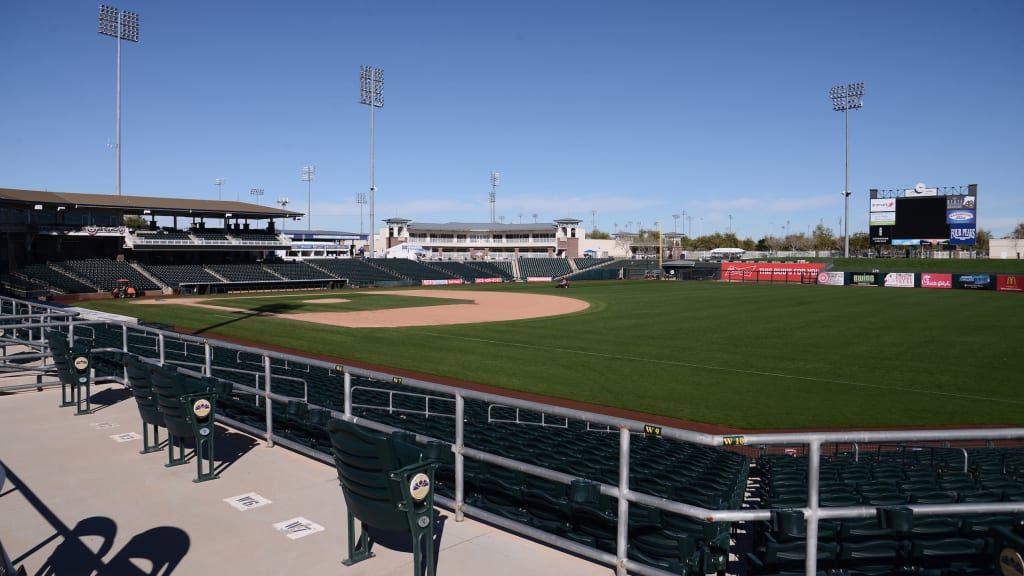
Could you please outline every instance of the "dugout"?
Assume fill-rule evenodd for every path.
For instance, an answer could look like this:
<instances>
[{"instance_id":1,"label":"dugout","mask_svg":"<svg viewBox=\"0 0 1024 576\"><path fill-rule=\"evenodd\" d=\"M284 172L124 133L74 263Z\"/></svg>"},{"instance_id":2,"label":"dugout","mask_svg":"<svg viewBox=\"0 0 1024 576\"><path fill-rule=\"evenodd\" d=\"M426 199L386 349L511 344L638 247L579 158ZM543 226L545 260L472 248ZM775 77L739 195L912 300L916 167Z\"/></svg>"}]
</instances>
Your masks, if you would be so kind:
<instances>
[{"instance_id":1,"label":"dugout","mask_svg":"<svg viewBox=\"0 0 1024 576\"><path fill-rule=\"evenodd\" d=\"M196 282L180 284L180 294L186 295L191 294L199 295L250 292L296 290L328 290L345 288L348 284L348 279L325 278L327 279L301 280L253 281L219 282Z\"/></svg>"}]
</instances>

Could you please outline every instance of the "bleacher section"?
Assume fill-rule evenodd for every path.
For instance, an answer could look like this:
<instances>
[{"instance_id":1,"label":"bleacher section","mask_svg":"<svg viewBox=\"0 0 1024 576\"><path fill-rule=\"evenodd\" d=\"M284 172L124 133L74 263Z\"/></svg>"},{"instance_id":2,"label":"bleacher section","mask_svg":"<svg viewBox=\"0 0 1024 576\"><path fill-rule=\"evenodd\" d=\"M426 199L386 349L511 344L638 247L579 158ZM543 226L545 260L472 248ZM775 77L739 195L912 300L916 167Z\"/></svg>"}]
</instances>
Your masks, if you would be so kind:
<instances>
[{"instance_id":1,"label":"bleacher section","mask_svg":"<svg viewBox=\"0 0 1024 576\"><path fill-rule=\"evenodd\" d=\"M614 261L614 258L598 258L583 257L572 259L573 263L577 270L583 270L610 262Z\"/></svg>"},{"instance_id":2,"label":"bleacher section","mask_svg":"<svg viewBox=\"0 0 1024 576\"><path fill-rule=\"evenodd\" d=\"M231 242L223 229L194 229L190 231L198 243L215 244L230 244Z\"/></svg>"},{"instance_id":3,"label":"bleacher section","mask_svg":"<svg viewBox=\"0 0 1024 576\"><path fill-rule=\"evenodd\" d=\"M280 238L274 233L262 230L243 230L232 232L230 235L242 243L257 243L261 244L270 243L280 243Z\"/></svg>"},{"instance_id":4,"label":"bleacher section","mask_svg":"<svg viewBox=\"0 0 1024 576\"><path fill-rule=\"evenodd\" d=\"M488 272L475 267L468 264L456 261L424 261L424 265L437 270L452 277L461 278L464 282L471 283L478 278L502 278L502 276L493 271Z\"/></svg>"},{"instance_id":5,"label":"bleacher section","mask_svg":"<svg viewBox=\"0 0 1024 576\"><path fill-rule=\"evenodd\" d=\"M197 265L149 265L144 268L155 277L168 286L177 287L184 283L218 282L222 280L220 279L201 266Z\"/></svg>"},{"instance_id":6,"label":"bleacher section","mask_svg":"<svg viewBox=\"0 0 1024 576\"><path fill-rule=\"evenodd\" d=\"M163 244L190 244L193 242L189 234L183 231L173 230L158 230L152 231L140 230L135 233L134 241L138 243Z\"/></svg>"},{"instance_id":7,"label":"bleacher section","mask_svg":"<svg viewBox=\"0 0 1024 576\"><path fill-rule=\"evenodd\" d=\"M370 264L380 268L396 276L417 282L425 280L439 280L456 278L453 275L431 268L424 264L416 261L401 258L391 259L376 258L370 260Z\"/></svg>"},{"instance_id":8,"label":"bleacher section","mask_svg":"<svg viewBox=\"0 0 1024 576\"><path fill-rule=\"evenodd\" d=\"M521 277L525 278L532 277L547 277L554 278L568 275L573 272L567 260L562 258L519 258L519 268Z\"/></svg>"},{"instance_id":9,"label":"bleacher section","mask_svg":"<svg viewBox=\"0 0 1024 576\"><path fill-rule=\"evenodd\" d=\"M64 293L85 293L98 291L97 286L90 285L72 276L70 272L45 264L33 264L22 266L17 272L27 279L45 283Z\"/></svg>"},{"instance_id":10,"label":"bleacher section","mask_svg":"<svg viewBox=\"0 0 1024 576\"><path fill-rule=\"evenodd\" d=\"M955 502L1024 501L1024 453L1018 450L928 448L893 449L855 458L845 453L822 462L819 477L819 504L824 507L863 505L889 511L870 518L823 520L819 522L818 570L896 572L911 565L923 569L950 569L949 574L990 574L993 552L993 526L1012 528L1024 521L1022 514L992 514L957 516L942 514L917 516L905 505L918 504L951 504ZM804 518L778 513L768 522L755 523L754 548L748 559L752 573L771 574L803 569L805 544ZM807 458L769 454L758 459L755 475L759 478L759 504L762 508L791 509L807 506Z\"/></svg>"},{"instance_id":11,"label":"bleacher section","mask_svg":"<svg viewBox=\"0 0 1024 576\"><path fill-rule=\"evenodd\" d=\"M370 286L377 282L392 282L399 281L400 277L384 270L370 265L360 259L324 259L309 262L310 266L327 272L332 276L348 280L350 286L357 287Z\"/></svg>"},{"instance_id":12,"label":"bleacher section","mask_svg":"<svg viewBox=\"0 0 1024 576\"><path fill-rule=\"evenodd\" d=\"M499 277L508 282L516 280L513 271L512 262L505 260L499 260L497 261L468 261L464 263L468 266L480 270L488 276L485 277Z\"/></svg>"},{"instance_id":13,"label":"bleacher section","mask_svg":"<svg viewBox=\"0 0 1024 576\"><path fill-rule=\"evenodd\" d=\"M266 270L259 264L219 264L207 266L210 270L232 282L274 281L278 281L282 279Z\"/></svg>"},{"instance_id":14,"label":"bleacher section","mask_svg":"<svg viewBox=\"0 0 1024 576\"><path fill-rule=\"evenodd\" d=\"M264 267L281 277L290 280L314 279L331 278L335 276L318 269L305 262L276 262L272 263L265 263Z\"/></svg>"},{"instance_id":15,"label":"bleacher section","mask_svg":"<svg viewBox=\"0 0 1024 576\"><path fill-rule=\"evenodd\" d=\"M127 279L130 285L139 290L157 290L161 288L129 263L124 261L101 259L87 259L83 260L71 260L62 262L59 267L70 271L75 275L85 278L89 283L98 287L100 291L109 291L117 287L119 279Z\"/></svg>"},{"instance_id":16,"label":"bleacher section","mask_svg":"<svg viewBox=\"0 0 1024 576\"><path fill-rule=\"evenodd\" d=\"M458 261L454 260L360 259L349 258L275 262L218 264L216 258L202 256L190 259L208 264L167 264L167 259L157 259L161 264L153 264L105 259L89 259L26 265L3 279L3 284L24 294L49 292L60 294L107 292L115 288L118 280L125 277L134 288L145 291L165 288L181 288L182 284L197 285L196 290L217 290L217 284L274 282L273 288L287 289L289 280L296 282L295 288L310 288L312 282L346 279L349 287L366 287L378 285L415 285L424 281L457 279L469 284L479 279L499 278L506 283L533 277L558 279L563 276L577 278L613 259L578 258L571 261L564 258L520 258L515 261L505 260ZM152 242L194 242L186 232L159 230L138 232L136 238L146 238ZM233 236L227 236L224 230L191 230L201 245L205 241L236 245L239 241ZM258 242L277 238L269 232L247 232Z\"/></svg>"}]
</instances>

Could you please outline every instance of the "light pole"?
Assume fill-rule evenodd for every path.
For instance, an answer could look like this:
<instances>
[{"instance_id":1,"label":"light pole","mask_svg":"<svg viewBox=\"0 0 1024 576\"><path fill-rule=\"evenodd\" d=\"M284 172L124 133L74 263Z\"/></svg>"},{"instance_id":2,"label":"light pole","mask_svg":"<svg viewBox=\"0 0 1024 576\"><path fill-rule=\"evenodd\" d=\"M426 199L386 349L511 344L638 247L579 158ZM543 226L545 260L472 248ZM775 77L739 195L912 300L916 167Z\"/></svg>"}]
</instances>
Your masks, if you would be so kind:
<instances>
[{"instance_id":1,"label":"light pole","mask_svg":"<svg viewBox=\"0 0 1024 576\"><path fill-rule=\"evenodd\" d=\"M360 103L370 107L370 178L369 215L371 222L371 229L369 238L370 258L375 256L374 208L375 204L374 157L374 109L383 106L383 69L365 66L360 66Z\"/></svg>"},{"instance_id":2,"label":"light pole","mask_svg":"<svg viewBox=\"0 0 1024 576\"><path fill-rule=\"evenodd\" d=\"M121 196L121 43L122 39L137 43L139 39L139 17L137 13L122 11L111 6L99 5L99 33L117 38L116 89L116 195Z\"/></svg>"},{"instance_id":3,"label":"light pole","mask_svg":"<svg viewBox=\"0 0 1024 576\"><path fill-rule=\"evenodd\" d=\"M360 236L363 232L363 206L367 204L367 196L365 192L360 192L356 194L356 203L360 205Z\"/></svg>"},{"instance_id":4,"label":"light pole","mask_svg":"<svg viewBox=\"0 0 1024 576\"><path fill-rule=\"evenodd\" d=\"M733 217L730 213L730 215L728 215L729 221L729 234L731 235L733 231L732 228L732 221Z\"/></svg>"},{"instance_id":5,"label":"light pole","mask_svg":"<svg viewBox=\"0 0 1024 576\"><path fill-rule=\"evenodd\" d=\"M282 209L286 209L287 205L292 202L289 197L279 197L276 202L281 205ZM282 215L282 229L285 227L283 222L284 218Z\"/></svg>"},{"instance_id":6,"label":"light pole","mask_svg":"<svg viewBox=\"0 0 1024 576\"><path fill-rule=\"evenodd\" d=\"M844 257L849 258L849 238L848 229L849 197L852 193L849 189L849 131L848 114L849 110L863 108L862 99L864 95L864 83L856 83L843 86L839 85L832 87L829 93L833 103L834 111L844 111L845 125L845 181L843 194L844 198Z\"/></svg>"},{"instance_id":7,"label":"light pole","mask_svg":"<svg viewBox=\"0 0 1024 576\"><path fill-rule=\"evenodd\" d=\"M500 184L500 173L493 171L490 174L490 178L492 189L489 195L491 223L495 222L496 189Z\"/></svg>"},{"instance_id":8,"label":"light pole","mask_svg":"<svg viewBox=\"0 0 1024 576\"><path fill-rule=\"evenodd\" d=\"M264 193L264 189L260 188L252 188L249 193L255 197L258 205L260 204L260 198Z\"/></svg>"},{"instance_id":9,"label":"light pole","mask_svg":"<svg viewBox=\"0 0 1024 576\"><path fill-rule=\"evenodd\" d=\"M311 183L314 178L316 173L316 169L315 165L307 165L302 168L301 180L307 182L307 212L306 216L307 220L307 231L311 230Z\"/></svg>"},{"instance_id":10,"label":"light pole","mask_svg":"<svg viewBox=\"0 0 1024 576\"><path fill-rule=\"evenodd\" d=\"M225 180L224 178L216 178L215 180L215 184L218 188L218 200L222 199L221 193L222 189L222 185L224 184Z\"/></svg>"}]
</instances>

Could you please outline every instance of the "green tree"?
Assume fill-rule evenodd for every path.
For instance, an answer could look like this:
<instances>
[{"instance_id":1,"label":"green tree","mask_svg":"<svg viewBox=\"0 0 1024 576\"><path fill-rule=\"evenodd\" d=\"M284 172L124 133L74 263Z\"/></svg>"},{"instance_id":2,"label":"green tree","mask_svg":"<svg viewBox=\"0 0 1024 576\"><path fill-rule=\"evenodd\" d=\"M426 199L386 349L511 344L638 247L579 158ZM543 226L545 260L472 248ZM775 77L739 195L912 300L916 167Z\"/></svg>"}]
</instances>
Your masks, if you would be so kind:
<instances>
[{"instance_id":1,"label":"green tree","mask_svg":"<svg viewBox=\"0 0 1024 576\"><path fill-rule=\"evenodd\" d=\"M976 240L975 249L985 251L989 250L990 241L992 237L992 231L978 228L976 234Z\"/></svg>"},{"instance_id":2,"label":"green tree","mask_svg":"<svg viewBox=\"0 0 1024 576\"><path fill-rule=\"evenodd\" d=\"M145 229L149 227L149 223L144 217L137 215L125 215L124 218L124 225L131 229Z\"/></svg>"},{"instance_id":3,"label":"green tree","mask_svg":"<svg viewBox=\"0 0 1024 576\"><path fill-rule=\"evenodd\" d=\"M610 234L606 232L604 232L599 229L595 228L587 234L588 238L595 239L610 239L612 238Z\"/></svg>"},{"instance_id":4,"label":"green tree","mask_svg":"<svg viewBox=\"0 0 1024 576\"><path fill-rule=\"evenodd\" d=\"M866 251L870 249L870 238L867 232L858 232L850 235L850 249L851 253L854 252Z\"/></svg>"},{"instance_id":5,"label":"green tree","mask_svg":"<svg viewBox=\"0 0 1024 576\"><path fill-rule=\"evenodd\" d=\"M832 228L826 228L823 224L819 224L815 228L812 234L812 238L814 249L820 251L836 249L837 244L837 240L833 234Z\"/></svg>"},{"instance_id":6,"label":"green tree","mask_svg":"<svg viewBox=\"0 0 1024 576\"><path fill-rule=\"evenodd\" d=\"M1011 234L1011 237L1015 239L1024 239L1024 222L1020 222L1022 223L1018 223Z\"/></svg>"}]
</instances>

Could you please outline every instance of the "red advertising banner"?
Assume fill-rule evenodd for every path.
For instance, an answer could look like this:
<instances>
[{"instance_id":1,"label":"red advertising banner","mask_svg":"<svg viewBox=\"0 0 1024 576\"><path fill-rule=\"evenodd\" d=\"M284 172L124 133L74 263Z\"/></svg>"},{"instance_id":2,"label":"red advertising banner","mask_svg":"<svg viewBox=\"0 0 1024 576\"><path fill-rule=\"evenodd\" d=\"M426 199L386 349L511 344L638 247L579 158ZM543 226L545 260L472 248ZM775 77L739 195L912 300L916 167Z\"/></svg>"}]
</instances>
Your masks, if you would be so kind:
<instances>
[{"instance_id":1,"label":"red advertising banner","mask_svg":"<svg viewBox=\"0 0 1024 576\"><path fill-rule=\"evenodd\" d=\"M997 280L996 289L999 291L1016 292L1024 292L1024 275L998 275Z\"/></svg>"},{"instance_id":2,"label":"red advertising banner","mask_svg":"<svg viewBox=\"0 0 1024 576\"><path fill-rule=\"evenodd\" d=\"M817 273L826 265L822 263L795 263L773 262L722 262L722 280L741 282L746 281L777 282L800 282L802 277L810 275L812 279L817 280Z\"/></svg>"},{"instance_id":3,"label":"red advertising banner","mask_svg":"<svg viewBox=\"0 0 1024 576\"><path fill-rule=\"evenodd\" d=\"M921 288L942 289L952 289L952 274L928 273L922 273L920 285Z\"/></svg>"}]
</instances>

